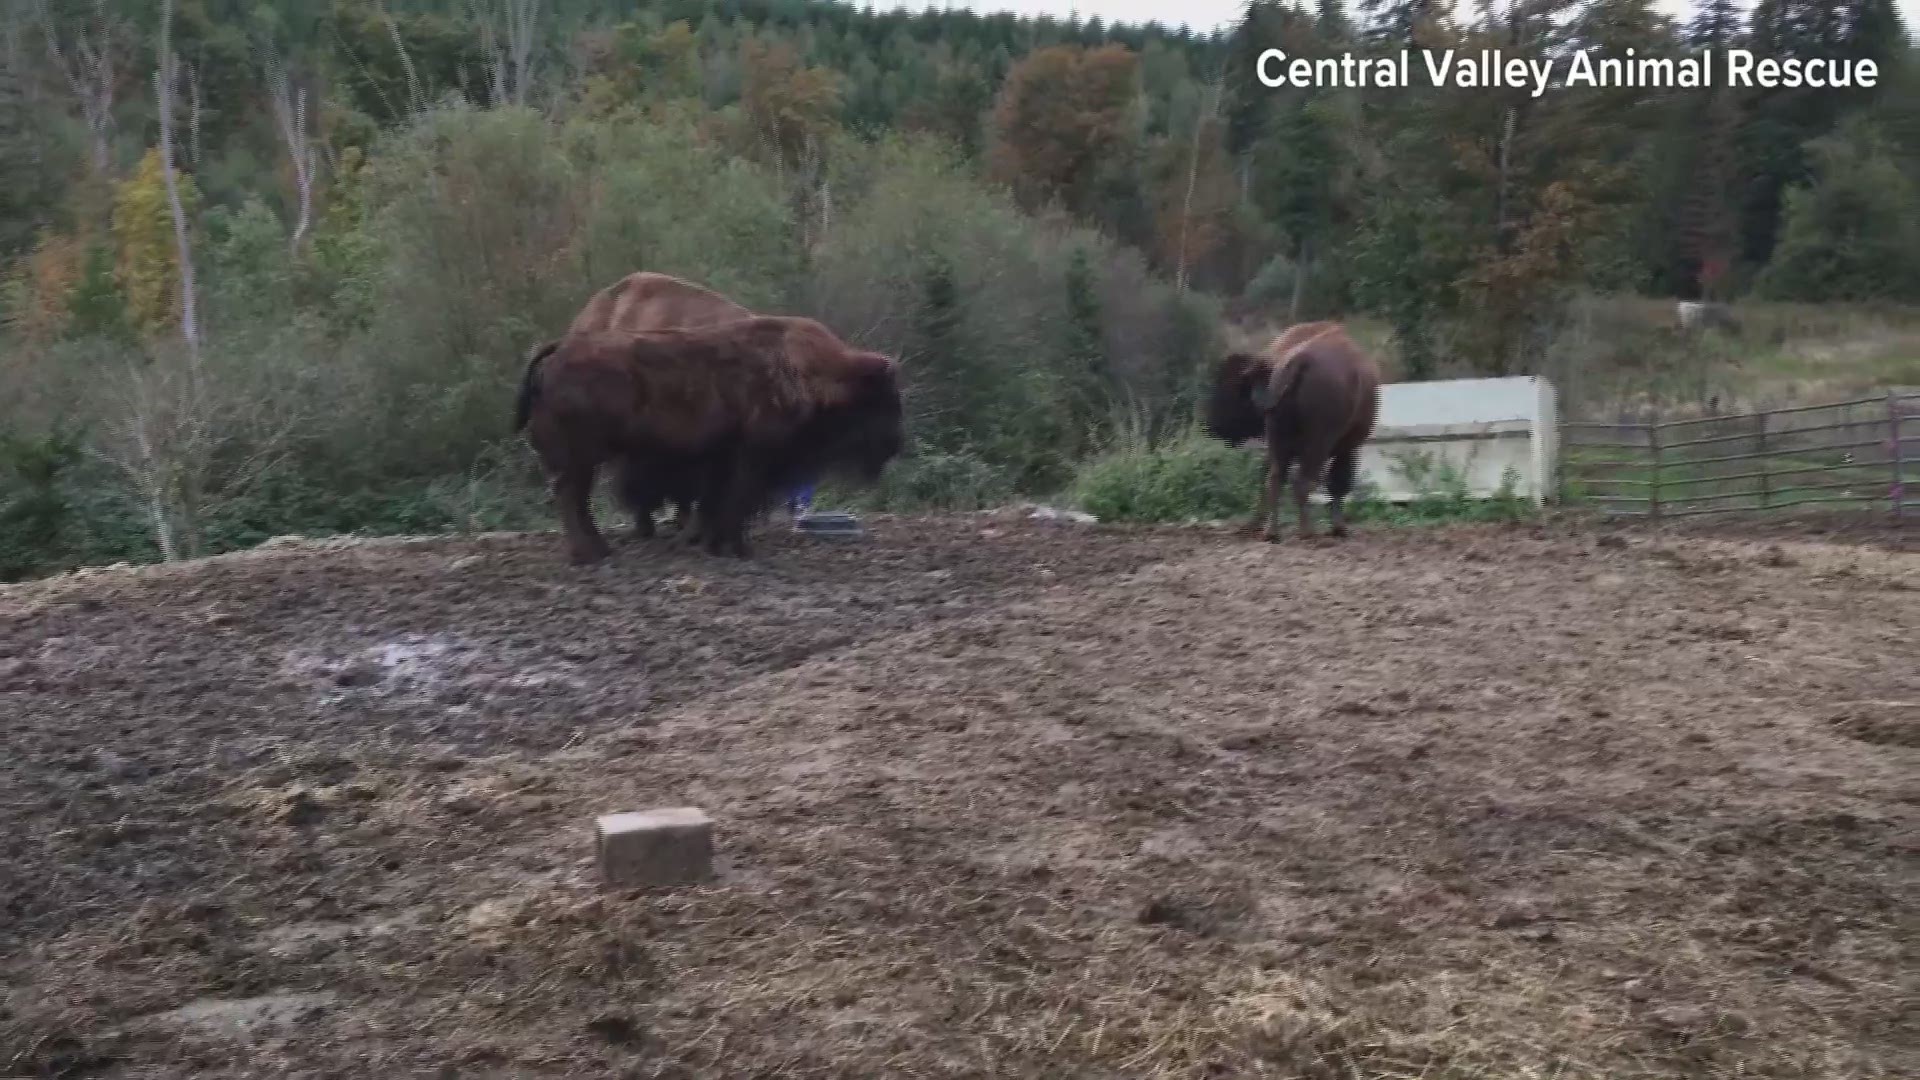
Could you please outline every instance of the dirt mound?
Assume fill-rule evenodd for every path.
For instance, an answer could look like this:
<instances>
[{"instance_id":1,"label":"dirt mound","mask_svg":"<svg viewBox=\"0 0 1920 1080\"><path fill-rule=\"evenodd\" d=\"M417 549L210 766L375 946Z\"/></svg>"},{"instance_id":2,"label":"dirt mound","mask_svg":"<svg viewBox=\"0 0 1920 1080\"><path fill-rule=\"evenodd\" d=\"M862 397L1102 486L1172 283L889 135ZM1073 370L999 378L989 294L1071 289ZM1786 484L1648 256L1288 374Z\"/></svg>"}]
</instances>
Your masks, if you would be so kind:
<instances>
[{"instance_id":1,"label":"dirt mound","mask_svg":"<svg viewBox=\"0 0 1920 1080\"><path fill-rule=\"evenodd\" d=\"M1920 752L1909 737L1920 692L1920 603L1911 556L1814 544L1499 527L1361 534L1349 543L1267 546L1206 530L1130 529L988 516L868 521L865 541L831 544L770 530L755 562L711 560L662 541L583 572L563 565L551 536L296 546L211 563L63 579L0 594L0 806L0 1057L9 1075L954 1076L1890 1076L1920 1073L1913 890L1920 860ZM722 876L699 889L601 893L591 879L592 815L673 803L699 805L716 817Z\"/></svg>"}]
</instances>

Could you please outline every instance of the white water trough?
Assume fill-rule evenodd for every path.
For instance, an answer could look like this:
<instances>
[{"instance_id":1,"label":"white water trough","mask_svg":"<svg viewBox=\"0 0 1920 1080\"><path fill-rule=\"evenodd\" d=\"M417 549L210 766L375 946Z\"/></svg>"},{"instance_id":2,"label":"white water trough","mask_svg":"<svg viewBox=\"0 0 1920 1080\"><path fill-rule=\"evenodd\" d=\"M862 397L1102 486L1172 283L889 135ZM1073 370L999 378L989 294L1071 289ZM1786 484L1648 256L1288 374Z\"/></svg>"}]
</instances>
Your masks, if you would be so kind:
<instances>
[{"instance_id":1,"label":"white water trough","mask_svg":"<svg viewBox=\"0 0 1920 1080\"><path fill-rule=\"evenodd\" d=\"M1558 447L1556 394L1551 384L1541 377L1521 376L1389 384L1382 386L1380 414L1373 437L1363 448L1359 463L1360 481L1370 483L1386 502L1407 502L1441 487L1443 475L1461 478L1470 497L1493 498L1511 474L1513 495L1540 506L1551 497ZM1324 492L1316 492L1316 501L1325 501Z\"/></svg>"}]
</instances>

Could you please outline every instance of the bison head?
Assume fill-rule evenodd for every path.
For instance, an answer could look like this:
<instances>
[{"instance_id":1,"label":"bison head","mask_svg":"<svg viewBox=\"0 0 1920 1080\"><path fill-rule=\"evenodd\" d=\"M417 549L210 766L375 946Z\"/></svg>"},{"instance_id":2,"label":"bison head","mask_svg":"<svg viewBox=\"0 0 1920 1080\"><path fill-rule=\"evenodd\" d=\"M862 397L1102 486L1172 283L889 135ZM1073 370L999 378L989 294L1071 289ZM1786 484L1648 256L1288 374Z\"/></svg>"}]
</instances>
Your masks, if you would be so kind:
<instances>
[{"instance_id":1,"label":"bison head","mask_svg":"<svg viewBox=\"0 0 1920 1080\"><path fill-rule=\"evenodd\" d=\"M821 456L831 465L869 484L878 481L888 464L904 450L905 440L904 411L896 361L878 353L862 353L848 376L847 397L820 417Z\"/></svg>"},{"instance_id":2,"label":"bison head","mask_svg":"<svg viewBox=\"0 0 1920 1080\"><path fill-rule=\"evenodd\" d=\"M1257 356L1236 352L1228 355L1216 370L1204 411L1203 428L1208 435L1234 446L1261 434L1264 429L1261 401L1270 372Z\"/></svg>"},{"instance_id":3,"label":"bison head","mask_svg":"<svg viewBox=\"0 0 1920 1080\"><path fill-rule=\"evenodd\" d=\"M851 445L862 478L869 482L877 482L888 464L902 453L905 445L904 407L898 380L898 365L890 358L874 353L877 364L866 378L863 393L864 406L855 425L858 434Z\"/></svg>"}]
</instances>

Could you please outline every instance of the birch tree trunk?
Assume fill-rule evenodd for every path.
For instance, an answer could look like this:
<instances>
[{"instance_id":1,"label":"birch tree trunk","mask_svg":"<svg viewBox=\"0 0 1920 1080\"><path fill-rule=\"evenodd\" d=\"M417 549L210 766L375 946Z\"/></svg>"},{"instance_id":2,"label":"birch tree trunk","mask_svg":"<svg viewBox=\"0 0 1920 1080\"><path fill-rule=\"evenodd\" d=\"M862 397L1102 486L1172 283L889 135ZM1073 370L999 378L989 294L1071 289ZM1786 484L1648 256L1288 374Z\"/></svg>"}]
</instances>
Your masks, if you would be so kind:
<instances>
[{"instance_id":1,"label":"birch tree trunk","mask_svg":"<svg viewBox=\"0 0 1920 1080\"><path fill-rule=\"evenodd\" d=\"M171 479L178 473L178 494L189 555L197 550L195 526L200 498L200 464L207 439L201 346L196 306L196 286L189 231L179 191L174 162L174 105L178 90L178 63L170 43L172 0L162 0L159 66L155 78L157 92L161 165L180 263L181 327L187 355L186 384L184 388L184 439L162 475ZM179 547L177 541L164 546Z\"/></svg>"},{"instance_id":2,"label":"birch tree trunk","mask_svg":"<svg viewBox=\"0 0 1920 1080\"><path fill-rule=\"evenodd\" d=\"M93 167L97 175L106 176L110 171L112 135L115 124L113 113L115 78L113 62L113 25L106 7L106 0L93 0L95 25L92 31L83 28L76 31L71 48L62 49L46 0L35 0L36 14L42 26L48 53L79 104L90 135Z\"/></svg>"},{"instance_id":3,"label":"birch tree trunk","mask_svg":"<svg viewBox=\"0 0 1920 1080\"><path fill-rule=\"evenodd\" d=\"M1176 275L1176 291L1182 293L1187 291L1187 263L1188 241L1192 202L1197 182L1198 165L1203 131L1212 122L1219 105L1222 81L1215 81L1211 102L1196 119L1191 140L1189 167L1182 207L1178 244Z\"/></svg>"},{"instance_id":4,"label":"birch tree trunk","mask_svg":"<svg viewBox=\"0 0 1920 1080\"><path fill-rule=\"evenodd\" d=\"M532 79L532 67L540 0L501 0L500 9L472 13L481 25L482 46L488 57L490 103L496 107L504 105L525 106ZM503 26L495 27L496 14Z\"/></svg>"},{"instance_id":5,"label":"birch tree trunk","mask_svg":"<svg viewBox=\"0 0 1920 1080\"><path fill-rule=\"evenodd\" d=\"M201 120L203 113L203 103L200 82L196 68L189 64L186 69L189 101L189 141L187 157L190 167L197 172L201 162Z\"/></svg>"},{"instance_id":6,"label":"birch tree trunk","mask_svg":"<svg viewBox=\"0 0 1920 1080\"><path fill-rule=\"evenodd\" d=\"M151 385L153 373L130 370L129 379L134 395L128 425L135 456L130 471L137 486L155 542L164 562L177 561L179 553L168 505L172 479L162 455L156 452L150 432L150 421L156 411Z\"/></svg>"},{"instance_id":7,"label":"birch tree trunk","mask_svg":"<svg viewBox=\"0 0 1920 1080\"><path fill-rule=\"evenodd\" d=\"M311 226L313 181L315 170L315 154L313 142L307 131L306 89L293 90L281 59L269 46L264 62L273 113L290 158L297 190L297 217L290 241L290 253L297 255L303 240Z\"/></svg>"},{"instance_id":8,"label":"birch tree trunk","mask_svg":"<svg viewBox=\"0 0 1920 1080\"><path fill-rule=\"evenodd\" d=\"M178 66L170 45L172 0L162 0L159 68L155 77L157 96L162 173L175 235L181 278L181 328L191 361L197 369L200 343L196 317L195 282L189 232L180 197L174 162L173 113L174 101L177 94Z\"/></svg>"}]
</instances>

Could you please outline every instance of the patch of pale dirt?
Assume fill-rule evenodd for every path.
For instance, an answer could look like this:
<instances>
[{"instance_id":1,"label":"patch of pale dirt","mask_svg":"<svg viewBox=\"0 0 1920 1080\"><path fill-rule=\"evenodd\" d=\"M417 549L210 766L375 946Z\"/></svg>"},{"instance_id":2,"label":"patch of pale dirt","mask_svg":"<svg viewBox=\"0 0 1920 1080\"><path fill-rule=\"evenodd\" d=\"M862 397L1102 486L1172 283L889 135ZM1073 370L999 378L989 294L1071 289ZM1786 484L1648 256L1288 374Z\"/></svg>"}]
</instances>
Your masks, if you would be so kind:
<instances>
[{"instance_id":1,"label":"patch of pale dirt","mask_svg":"<svg viewBox=\"0 0 1920 1080\"><path fill-rule=\"evenodd\" d=\"M1920 752L1911 736L1920 695L1915 557L1883 543L1846 550L1831 538L1494 527L1360 534L1344 545L1250 543L1229 535L973 517L873 523L857 545L766 533L754 562L707 559L662 541L583 572L563 565L553 536L301 546L193 565L86 575L0 592L0 808L0 1061L6 1075L183 1076L1668 1076L1885 1077L1920 1074ZM722 874L700 889L601 892L590 875L594 814L689 802L715 816Z\"/></svg>"}]
</instances>

